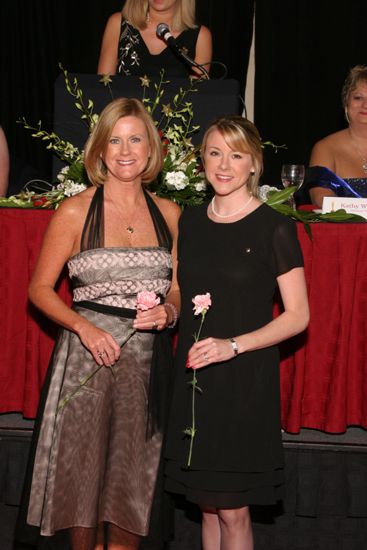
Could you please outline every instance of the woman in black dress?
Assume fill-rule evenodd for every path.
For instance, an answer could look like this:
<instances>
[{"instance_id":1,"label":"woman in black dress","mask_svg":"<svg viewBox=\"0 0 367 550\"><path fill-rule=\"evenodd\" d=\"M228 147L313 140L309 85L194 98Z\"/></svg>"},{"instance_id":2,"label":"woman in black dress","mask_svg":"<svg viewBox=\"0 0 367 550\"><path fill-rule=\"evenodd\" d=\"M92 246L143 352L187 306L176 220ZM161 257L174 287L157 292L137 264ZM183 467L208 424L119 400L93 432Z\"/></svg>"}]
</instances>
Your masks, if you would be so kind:
<instances>
[{"instance_id":1,"label":"woman in black dress","mask_svg":"<svg viewBox=\"0 0 367 550\"><path fill-rule=\"evenodd\" d=\"M197 503L203 511L203 546L205 550L252 550L253 544L249 504L273 504L281 497L283 481L283 460L280 419L279 392L278 343L304 330L307 326L309 315L302 257L293 221L260 202L257 196L258 181L262 170L262 150L260 138L254 125L241 117L234 116L216 120L205 134L202 151L206 175L215 192L212 202L198 207L186 209L180 220L179 239L179 278L181 294L181 317L177 353L177 362L166 448L166 486L169 491L184 494L188 500ZM192 298L210 292L212 304L206 315L199 342L194 343L193 334L198 332L200 317L194 316ZM285 310L273 320L273 297L278 288ZM192 379L194 368L200 390L195 393L195 411L192 410ZM194 419L196 431L192 443L192 454L188 460L191 438L183 433L193 426Z\"/></svg>"},{"instance_id":2,"label":"woman in black dress","mask_svg":"<svg viewBox=\"0 0 367 550\"><path fill-rule=\"evenodd\" d=\"M197 74L184 59L168 46L163 39L157 36L156 30L159 23L165 23L169 28L176 41L178 48L183 49L188 56L198 64L205 64L204 68L208 70L212 55L212 39L210 30L204 26L195 24L195 0L126 0L122 12L113 13L108 20L103 37L97 72L101 74L119 74L127 76L159 76L161 69L165 69L165 76L172 77L185 77Z\"/></svg>"}]
</instances>

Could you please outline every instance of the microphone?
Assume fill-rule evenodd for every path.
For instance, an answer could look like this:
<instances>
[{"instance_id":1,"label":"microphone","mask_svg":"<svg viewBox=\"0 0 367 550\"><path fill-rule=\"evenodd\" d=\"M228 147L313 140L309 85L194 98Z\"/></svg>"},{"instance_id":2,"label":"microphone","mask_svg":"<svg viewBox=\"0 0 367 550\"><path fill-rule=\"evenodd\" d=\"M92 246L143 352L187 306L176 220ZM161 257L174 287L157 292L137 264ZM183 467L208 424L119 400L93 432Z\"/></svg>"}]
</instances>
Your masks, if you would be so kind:
<instances>
[{"instance_id":1,"label":"microphone","mask_svg":"<svg viewBox=\"0 0 367 550\"><path fill-rule=\"evenodd\" d=\"M157 25L156 32L157 36L162 39L171 47L180 53L182 53L181 52L176 43L175 39L171 33L169 27L166 23L160 23Z\"/></svg>"},{"instance_id":2,"label":"microphone","mask_svg":"<svg viewBox=\"0 0 367 550\"><path fill-rule=\"evenodd\" d=\"M204 67L193 60L180 48L178 46L175 39L171 33L169 27L166 23L159 23L156 29L156 33L158 37L166 42L168 46L187 62L190 66L194 66L200 70L208 80L210 78L208 72Z\"/></svg>"}]
</instances>

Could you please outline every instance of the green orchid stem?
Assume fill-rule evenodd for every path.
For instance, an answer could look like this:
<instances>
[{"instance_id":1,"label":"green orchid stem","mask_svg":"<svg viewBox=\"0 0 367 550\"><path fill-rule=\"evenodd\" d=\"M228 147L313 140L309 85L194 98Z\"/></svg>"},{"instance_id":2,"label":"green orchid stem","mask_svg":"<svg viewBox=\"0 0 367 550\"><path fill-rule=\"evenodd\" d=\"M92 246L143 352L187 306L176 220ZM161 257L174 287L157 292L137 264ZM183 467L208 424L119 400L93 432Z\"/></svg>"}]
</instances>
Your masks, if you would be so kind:
<instances>
[{"instance_id":1,"label":"green orchid stem","mask_svg":"<svg viewBox=\"0 0 367 550\"><path fill-rule=\"evenodd\" d=\"M187 464L187 468L191 466L191 462L193 449L193 444L194 438L196 434L195 408L195 394L197 390L197 381L196 372L197 371L193 370L193 375L191 384L192 386L192 401L191 405L192 411L192 424L190 430L190 444ZM195 342L199 341L202 328L205 318L207 311L206 309L201 312L201 320L198 332L194 337Z\"/></svg>"},{"instance_id":2,"label":"green orchid stem","mask_svg":"<svg viewBox=\"0 0 367 550\"><path fill-rule=\"evenodd\" d=\"M60 401L57 410L56 414L58 414L66 405L72 398L75 394L79 392L81 388L87 384L101 369L106 366L103 364L97 367L94 371L80 380L80 385L76 388L68 395ZM128 335L126 339L122 343L120 346L121 349L135 333L137 329L133 329ZM113 370L113 366L112 365L108 367L113 375L115 374Z\"/></svg>"}]
</instances>

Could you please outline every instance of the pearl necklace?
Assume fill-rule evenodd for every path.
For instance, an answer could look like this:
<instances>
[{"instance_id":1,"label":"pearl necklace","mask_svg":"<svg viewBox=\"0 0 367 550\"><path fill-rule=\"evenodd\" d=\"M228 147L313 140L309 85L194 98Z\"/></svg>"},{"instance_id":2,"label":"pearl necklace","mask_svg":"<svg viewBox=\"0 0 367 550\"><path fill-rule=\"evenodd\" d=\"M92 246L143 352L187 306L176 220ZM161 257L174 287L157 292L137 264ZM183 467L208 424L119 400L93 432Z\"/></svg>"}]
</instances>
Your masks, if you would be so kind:
<instances>
[{"instance_id":1,"label":"pearl necklace","mask_svg":"<svg viewBox=\"0 0 367 550\"><path fill-rule=\"evenodd\" d=\"M219 218L227 218L232 217L243 211L251 202L253 198L252 194L250 197L243 206L239 209L230 214L222 215L224 214L219 214L215 209L215 198L214 196L211 202L211 207L213 214Z\"/></svg>"}]
</instances>

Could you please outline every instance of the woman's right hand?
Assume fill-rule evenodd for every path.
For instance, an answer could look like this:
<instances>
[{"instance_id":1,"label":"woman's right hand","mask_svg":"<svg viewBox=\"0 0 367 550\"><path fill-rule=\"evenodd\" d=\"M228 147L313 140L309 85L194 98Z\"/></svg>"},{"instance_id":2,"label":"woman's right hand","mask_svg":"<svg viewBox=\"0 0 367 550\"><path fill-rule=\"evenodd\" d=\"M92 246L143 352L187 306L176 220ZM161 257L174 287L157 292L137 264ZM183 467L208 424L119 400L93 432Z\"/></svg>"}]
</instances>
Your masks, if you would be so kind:
<instances>
[{"instance_id":1,"label":"woman's right hand","mask_svg":"<svg viewBox=\"0 0 367 550\"><path fill-rule=\"evenodd\" d=\"M80 328L78 327L76 331L83 345L90 351L98 365L112 366L120 358L121 348L111 334L97 327L89 322L83 322Z\"/></svg>"}]
</instances>

